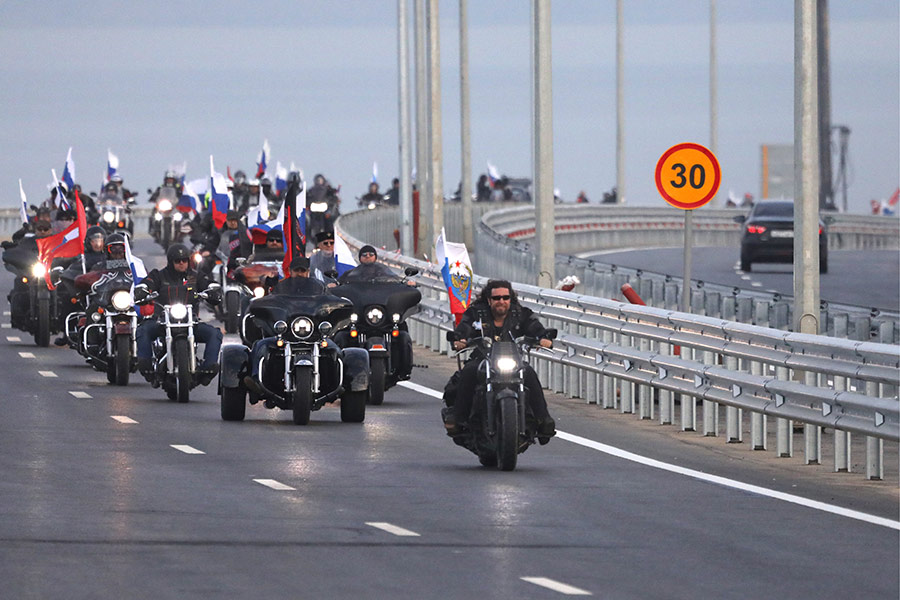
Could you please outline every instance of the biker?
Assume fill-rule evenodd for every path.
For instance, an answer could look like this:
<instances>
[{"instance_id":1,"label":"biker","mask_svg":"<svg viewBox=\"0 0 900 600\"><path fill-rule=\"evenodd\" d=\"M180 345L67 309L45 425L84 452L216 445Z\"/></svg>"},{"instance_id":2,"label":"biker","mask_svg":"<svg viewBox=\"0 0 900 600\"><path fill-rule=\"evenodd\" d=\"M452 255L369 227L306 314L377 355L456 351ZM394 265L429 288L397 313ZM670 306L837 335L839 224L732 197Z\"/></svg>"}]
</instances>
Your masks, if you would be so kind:
<instances>
[{"instance_id":1,"label":"biker","mask_svg":"<svg viewBox=\"0 0 900 600\"><path fill-rule=\"evenodd\" d=\"M272 181L265 175L260 181L260 188L261 188L263 197L267 199L267 206L270 212L277 212L278 208L275 208L280 202L278 197L272 189Z\"/></svg>"},{"instance_id":2,"label":"biker","mask_svg":"<svg viewBox=\"0 0 900 600\"><path fill-rule=\"evenodd\" d=\"M368 192L361 197L359 203L360 206L365 207L374 202L375 206L382 204L384 199L382 194L379 191L379 186L377 182L371 182L369 185Z\"/></svg>"},{"instance_id":3,"label":"biker","mask_svg":"<svg viewBox=\"0 0 900 600\"><path fill-rule=\"evenodd\" d=\"M248 262L271 261L278 261L283 259L284 255L283 236L281 230L277 229L273 229L267 233L265 246L256 246L248 259Z\"/></svg>"},{"instance_id":4,"label":"biker","mask_svg":"<svg viewBox=\"0 0 900 600\"><path fill-rule=\"evenodd\" d=\"M277 283L272 290L273 295L279 294L297 296L317 296L325 293L325 286L317 280L309 277L310 271L310 260L302 255L293 258L289 266L289 275ZM251 403L255 402L255 397L265 397L270 394L259 378L259 366L261 361L278 340L275 336L258 339L252 346L250 363L251 373L243 378L243 383L255 396L251 395Z\"/></svg>"},{"instance_id":5,"label":"biker","mask_svg":"<svg viewBox=\"0 0 900 600\"><path fill-rule=\"evenodd\" d=\"M336 263L334 251L335 237L333 231L322 231L317 233L315 238L316 244L316 250L310 258L310 270L314 277L327 285L334 285L334 281L325 274L336 269Z\"/></svg>"},{"instance_id":6,"label":"biker","mask_svg":"<svg viewBox=\"0 0 900 600\"><path fill-rule=\"evenodd\" d=\"M552 340L546 337L546 330L530 309L519 304L516 294L509 282L504 280L489 280L482 290L478 300L468 307L455 331L457 339L453 344L454 351L466 348L471 337L489 337L496 341L523 336L539 338L540 347L552 348ZM480 375L479 368L484 356L476 350L469 357L458 375L457 390L452 417L445 424L450 435L457 435L466 428ZM537 435L543 445L555 434L555 423L548 411L541 384L533 368L529 365L524 365L524 381L527 401L538 424Z\"/></svg>"},{"instance_id":7,"label":"biker","mask_svg":"<svg viewBox=\"0 0 900 600\"><path fill-rule=\"evenodd\" d=\"M246 213L249 209L251 205L256 206L258 203L260 195L260 184L259 180L254 178L247 181L247 187L248 189L246 199L246 205L237 208L243 213Z\"/></svg>"},{"instance_id":8,"label":"biker","mask_svg":"<svg viewBox=\"0 0 900 600\"><path fill-rule=\"evenodd\" d=\"M84 272L91 271L96 264L105 261L107 256L105 243L106 233L102 227L94 225L88 228L85 236L83 260L79 257L70 260L68 265L60 275L60 280L57 289L57 296L59 301L60 331L65 331L65 324L68 314L78 309L77 302L78 291L75 284L76 278ZM64 334L54 339L54 345L63 346L69 342Z\"/></svg>"},{"instance_id":9,"label":"biker","mask_svg":"<svg viewBox=\"0 0 900 600\"><path fill-rule=\"evenodd\" d=\"M155 381L152 363L152 343L164 331L157 320L160 316L162 306L170 303L170 294L173 289L192 288L194 292L201 292L211 288L209 301L214 304L221 300L221 290L208 276L191 269L189 249L181 243L171 244L166 254L167 264L165 268L152 270L135 289L134 298L139 301L154 291L158 294L154 316L141 322L136 333L138 364L141 374L150 382ZM203 359L197 370L210 382L218 371L218 356L223 336L219 329L208 324L198 322L194 327L195 341L205 343ZM194 315L198 314L199 299L194 298Z\"/></svg>"},{"instance_id":10,"label":"biker","mask_svg":"<svg viewBox=\"0 0 900 600\"><path fill-rule=\"evenodd\" d=\"M46 220L36 220L34 224L34 233L24 235L17 243L3 242L3 261L30 275L30 267L38 261L39 251L36 240L52 235L51 223ZM28 318L30 305L28 283L21 277L15 277L12 289L7 298L10 304L11 320L13 326L22 330Z\"/></svg>"},{"instance_id":11,"label":"biker","mask_svg":"<svg viewBox=\"0 0 900 600\"><path fill-rule=\"evenodd\" d=\"M233 189L232 189L234 204L239 210L247 211L249 207L249 195L245 171L239 170L235 172L233 180Z\"/></svg>"},{"instance_id":12,"label":"biker","mask_svg":"<svg viewBox=\"0 0 900 600\"><path fill-rule=\"evenodd\" d=\"M215 254L221 241L221 235L215 224L212 214L210 211L198 215L194 220L197 225L190 235L189 240L194 246L195 251L200 253L202 260L199 264L194 265L198 271L208 275L215 263Z\"/></svg>"},{"instance_id":13,"label":"biker","mask_svg":"<svg viewBox=\"0 0 900 600\"><path fill-rule=\"evenodd\" d=\"M377 251L372 245L365 245L360 248L358 255L359 265L347 271L338 278L338 284L348 283L350 280L371 279L381 277L398 277L390 268L383 264L377 262ZM408 280L406 285L415 286L415 281Z\"/></svg>"},{"instance_id":14,"label":"biker","mask_svg":"<svg viewBox=\"0 0 900 600\"><path fill-rule=\"evenodd\" d=\"M391 187L386 195L386 204L396 206L400 204L400 182L399 178L393 178Z\"/></svg>"},{"instance_id":15,"label":"biker","mask_svg":"<svg viewBox=\"0 0 900 600\"><path fill-rule=\"evenodd\" d=\"M223 261L227 272L235 268L237 258L249 256L252 250L252 239L248 234L246 225L240 219L240 214L234 210L229 210L226 214L226 220L220 233L220 240L215 254Z\"/></svg>"}]
</instances>

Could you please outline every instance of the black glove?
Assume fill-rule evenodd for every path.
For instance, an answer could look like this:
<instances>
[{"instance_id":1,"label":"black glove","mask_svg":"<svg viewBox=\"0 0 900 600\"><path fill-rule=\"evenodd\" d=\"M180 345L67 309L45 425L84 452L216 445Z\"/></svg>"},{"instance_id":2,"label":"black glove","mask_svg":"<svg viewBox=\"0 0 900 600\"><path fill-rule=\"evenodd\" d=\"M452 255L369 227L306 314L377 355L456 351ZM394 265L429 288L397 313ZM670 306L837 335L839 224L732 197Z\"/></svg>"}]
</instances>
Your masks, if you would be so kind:
<instances>
[{"instance_id":1,"label":"black glove","mask_svg":"<svg viewBox=\"0 0 900 600\"><path fill-rule=\"evenodd\" d=\"M146 299L150 293L148 287L144 285L139 285L134 287L134 302L139 303Z\"/></svg>"}]
</instances>

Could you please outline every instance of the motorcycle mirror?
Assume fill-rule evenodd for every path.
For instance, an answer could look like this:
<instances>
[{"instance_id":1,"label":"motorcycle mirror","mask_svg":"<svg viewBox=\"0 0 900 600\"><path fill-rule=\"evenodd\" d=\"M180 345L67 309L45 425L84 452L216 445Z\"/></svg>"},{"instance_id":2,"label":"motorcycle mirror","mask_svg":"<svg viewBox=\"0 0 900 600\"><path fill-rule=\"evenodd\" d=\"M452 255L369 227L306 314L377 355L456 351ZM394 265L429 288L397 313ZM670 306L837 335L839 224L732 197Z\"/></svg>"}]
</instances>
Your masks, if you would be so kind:
<instances>
[{"instance_id":1,"label":"motorcycle mirror","mask_svg":"<svg viewBox=\"0 0 900 600\"><path fill-rule=\"evenodd\" d=\"M446 334L446 340L451 343L457 341L457 336L455 332L456 331L447 331Z\"/></svg>"},{"instance_id":2,"label":"motorcycle mirror","mask_svg":"<svg viewBox=\"0 0 900 600\"><path fill-rule=\"evenodd\" d=\"M418 274L419 273L419 269L414 267L406 267L404 271L405 275L408 277L414 276Z\"/></svg>"}]
</instances>

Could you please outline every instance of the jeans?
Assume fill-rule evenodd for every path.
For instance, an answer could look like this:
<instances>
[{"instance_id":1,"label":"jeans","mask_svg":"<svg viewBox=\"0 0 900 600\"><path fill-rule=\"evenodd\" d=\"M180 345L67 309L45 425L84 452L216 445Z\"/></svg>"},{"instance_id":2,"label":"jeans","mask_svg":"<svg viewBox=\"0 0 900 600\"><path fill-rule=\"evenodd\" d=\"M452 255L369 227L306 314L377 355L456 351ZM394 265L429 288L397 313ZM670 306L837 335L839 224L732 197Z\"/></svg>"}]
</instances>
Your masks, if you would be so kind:
<instances>
[{"instance_id":1,"label":"jeans","mask_svg":"<svg viewBox=\"0 0 900 600\"><path fill-rule=\"evenodd\" d=\"M460 372L454 410L457 423L468 422L472 410L472 406L475 395L476 386L483 381L483 368L479 370L482 360L476 359L466 363ZM524 370L524 383L526 394L526 400L536 420L542 422L549 417L549 413L541 384L534 370L530 365L525 365Z\"/></svg>"},{"instance_id":2,"label":"jeans","mask_svg":"<svg viewBox=\"0 0 900 600\"><path fill-rule=\"evenodd\" d=\"M201 368L207 368L216 364L223 337L222 332L217 328L205 323L196 323L194 327L195 341L204 343L205 346ZM142 322L138 327L136 332L137 354L139 359L152 359L152 345L154 340L164 333L164 327L155 319L149 319Z\"/></svg>"}]
</instances>

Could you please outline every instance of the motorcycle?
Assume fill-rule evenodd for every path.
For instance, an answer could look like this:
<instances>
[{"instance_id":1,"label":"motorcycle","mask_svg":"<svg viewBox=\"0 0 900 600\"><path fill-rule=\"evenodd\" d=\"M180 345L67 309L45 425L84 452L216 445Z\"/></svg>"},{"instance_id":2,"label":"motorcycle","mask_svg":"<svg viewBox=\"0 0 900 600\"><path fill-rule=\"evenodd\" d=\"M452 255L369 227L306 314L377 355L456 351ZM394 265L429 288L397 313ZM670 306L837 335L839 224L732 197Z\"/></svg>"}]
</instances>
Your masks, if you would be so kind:
<instances>
[{"instance_id":1,"label":"motorcycle","mask_svg":"<svg viewBox=\"0 0 900 600\"><path fill-rule=\"evenodd\" d=\"M154 212L150 221L150 232L155 241L166 250L173 241L185 215L176 209L179 200L177 190L172 187L161 187L157 196Z\"/></svg>"},{"instance_id":2,"label":"motorcycle","mask_svg":"<svg viewBox=\"0 0 900 600\"><path fill-rule=\"evenodd\" d=\"M260 363L259 378L267 392L262 398L253 392L249 396L252 404L264 398L266 408L278 408L292 411L293 423L300 425L308 424L311 413L340 398L341 421L359 423L364 421L369 385L369 365L367 352L360 348L341 349L328 335L348 326L353 308L350 301L327 294L308 296L275 294L251 301L248 314L255 322L262 335L273 340ZM245 414L248 390L243 381L251 371L251 352L247 346L240 344L225 344L220 355L219 393L221 398L221 417L227 421L243 421Z\"/></svg>"},{"instance_id":3,"label":"motorcycle","mask_svg":"<svg viewBox=\"0 0 900 600\"><path fill-rule=\"evenodd\" d=\"M133 281L130 275L122 272L108 272L102 274L91 286L91 294L87 301L87 311L70 313L66 318L65 333L70 342L94 369L105 372L109 383L121 386L128 385L130 374L136 371L136 333L138 318L131 289ZM76 277L76 284L81 281Z\"/></svg>"},{"instance_id":4,"label":"motorcycle","mask_svg":"<svg viewBox=\"0 0 900 600\"><path fill-rule=\"evenodd\" d=\"M334 188L328 187L325 193L317 200L310 200L307 211L308 217L307 231L309 239L315 239L315 235L323 231L333 231L335 222L340 214L339 206L340 202L339 194L340 188Z\"/></svg>"},{"instance_id":5,"label":"motorcycle","mask_svg":"<svg viewBox=\"0 0 900 600\"><path fill-rule=\"evenodd\" d=\"M341 332L334 338L342 348L354 347L366 349L369 353L370 373L370 403L377 406L383 403L384 393L399 381L409 379L413 365L412 341L404 323L412 315L418 312L422 293L405 283L407 278L418 274L418 268L406 267L404 279L391 275L383 275L375 278L355 279L351 276L358 270L349 271L349 280L330 291L335 295L346 298L353 302L354 309L349 330Z\"/></svg>"},{"instance_id":6,"label":"motorcycle","mask_svg":"<svg viewBox=\"0 0 900 600\"><path fill-rule=\"evenodd\" d=\"M233 271L233 280L240 288L237 323L239 323L238 329L243 343L250 347L256 339L263 337L262 332L248 311L249 306L253 299L265 297L268 292L267 283L268 278L277 279L279 275L280 262L272 261L255 261L249 264L242 258L238 260L239 266ZM226 305L227 314L226 318L231 318L232 313ZM234 296L232 296L232 304L234 301Z\"/></svg>"},{"instance_id":7,"label":"motorcycle","mask_svg":"<svg viewBox=\"0 0 900 600\"><path fill-rule=\"evenodd\" d=\"M51 334L58 332L58 303L56 289L49 286L45 278L47 270L46 266L30 254L18 252L13 248L4 253L3 258L5 268L16 275L14 286L9 296L11 311L11 326L33 335L37 346L45 347L49 345ZM51 270L51 282L62 270L59 266Z\"/></svg>"},{"instance_id":8,"label":"motorcycle","mask_svg":"<svg viewBox=\"0 0 900 600\"><path fill-rule=\"evenodd\" d=\"M100 197L98 204L98 208L99 214L98 223L108 233L123 232L127 232L130 237L133 233L133 223L130 204L119 196L111 194L105 194Z\"/></svg>"},{"instance_id":9,"label":"motorcycle","mask_svg":"<svg viewBox=\"0 0 900 600\"><path fill-rule=\"evenodd\" d=\"M458 366L462 370L462 354L478 349L484 357L479 366L479 381L476 386L468 430L452 437L455 443L466 448L478 456L481 465L507 471L515 470L518 456L537 440L537 423L527 402L523 371L530 349L540 345L537 339L525 337L496 341L483 337L476 337L468 340L469 346L457 353ZM446 423L448 418L453 412L453 406L445 406L442 410L442 417ZM453 331L447 333L447 340L452 343L459 338ZM557 330L549 329L546 334L549 339L555 339Z\"/></svg>"},{"instance_id":10,"label":"motorcycle","mask_svg":"<svg viewBox=\"0 0 900 600\"><path fill-rule=\"evenodd\" d=\"M208 300L213 289L211 285L205 292L196 292L186 287L169 288L169 304L162 305L160 324L165 333L155 338L152 345L153 355L152 362L154 377L150 384L154 387L162 387L170 399L182 403L189 402L191 389L199 385L208 385L212 379L205 380L204 375L198 372L197 349L194 334L194 326L199 322L194 312L193 304L196 298ZM159 292L152 292L137 303L144 304L157 298Z\"/></svg>"}]
</instances>

